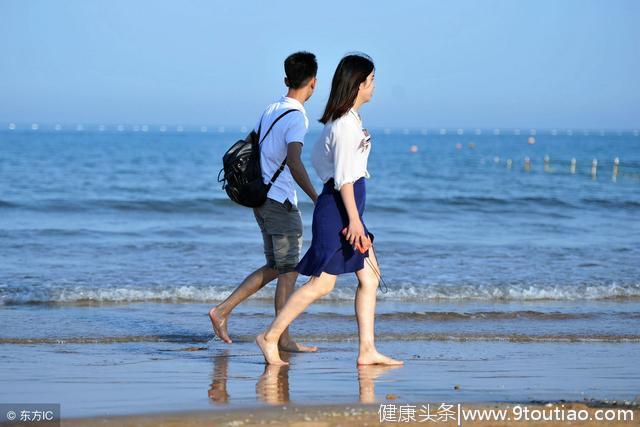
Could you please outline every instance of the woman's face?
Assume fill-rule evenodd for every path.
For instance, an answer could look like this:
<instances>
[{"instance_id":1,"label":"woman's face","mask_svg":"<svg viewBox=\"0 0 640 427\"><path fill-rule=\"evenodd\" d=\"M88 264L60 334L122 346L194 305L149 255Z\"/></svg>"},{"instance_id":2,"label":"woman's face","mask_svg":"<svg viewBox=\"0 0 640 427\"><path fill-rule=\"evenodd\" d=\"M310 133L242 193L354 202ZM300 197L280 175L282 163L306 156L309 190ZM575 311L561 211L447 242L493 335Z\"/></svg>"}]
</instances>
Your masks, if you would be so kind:
<instances>
[{"instance_id":1,"label":"woman's face","mask_svg":"<svg viewBox=\"0 0 640 427\"><path fill-rule=\"evenodd\" d=\"M363 102L367 102L371 100L375 87L375 71L372 71L368 76L364 82L360 84L359 91L359 95Z\"/></svg>"}]
</instances>

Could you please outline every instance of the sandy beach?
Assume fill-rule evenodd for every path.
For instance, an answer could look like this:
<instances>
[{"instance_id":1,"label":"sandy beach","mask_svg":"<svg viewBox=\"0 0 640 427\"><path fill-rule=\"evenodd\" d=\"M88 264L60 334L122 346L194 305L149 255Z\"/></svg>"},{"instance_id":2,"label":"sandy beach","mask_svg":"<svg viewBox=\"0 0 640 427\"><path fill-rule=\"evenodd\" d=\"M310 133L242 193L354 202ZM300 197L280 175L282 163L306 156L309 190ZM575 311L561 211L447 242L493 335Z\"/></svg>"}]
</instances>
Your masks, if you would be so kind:
<instances>
[{"instance_id":1,"label":"sandy beach","mask_svg":"<svg viewBox=\"0 0 640 427\"><path fill-rule=\"evenodd\" d=\"M605 425L610 426L628 426L639 425L640 408L622 405L592 406L581 403L558 402L545 404L460 404L460 413L456 404L451 415L444 415L436 410L439 403L430 403L430 408L426 410L427 401L413 404L404 404L404 413L391 419L381 415L381 405L284 406L247 410L238 410L226 412L204 411L165 413L149 415L102 417L70 419L61 422L61 426L78 427L110 426L141 427L242 426L284 425L291 426L369 426L395 424L416 426L430 425L453 426L470 425L481 427L514 425L523 426L543 426L557 427L570 425L575 426ZM496 418L497 414L507 417L506 419ZM481 413L486 418L480 420ZM568 421L575 416L576 421Z\"/></svg>"},{"instance_id":2,"label":"sandy beach","mask_svg":"<svg viewBox=\"0 0 640 427\"><path fill-rule=\"evenodd\" d=\"M460 405L465 409L511 405L550 409L547 403L589 405L595 408L627 406L637 410L640 346L635 340L610 341L487 339L471 336L435 335L429 339L396 338L381 321L378 349L406 361L403 367L356 366L357 344L354 333L350 336L310 334L304 337L293 331L295 338L320 347L316 354L282 354L291 365L284 367L266 366L249 333L268 319L243 329L239 326L249 314L272 309L267 303L253 302L239 308L234 324L239 327L230 346L210 337L204 322L202 334L179 336L98 337L80 340L69 339L4 342L0 347L1 402L53 402L61 404L62 424L77 426L108 425L222 425L237 426L265 424L320 425L378 425L380 405L395 405L399 415L401 406L415 405L417 418L422 405L431 404L432 413L436 405ZM206 320L205 304L161 305L127 306L127 312L162 314L170 310L189 323L189 312L196 319ZM68 309L75 320L92 315L106 320L113 309L120 316L125 307L57 307L59 314ZM321 313L322 306L316 308L315 314L301 320L302 327ZM51 308L32 307L32 317ZM628 420L620 425L635 425ZM464 312L462 305L455 311Z\"/></svg>"}]
</instances>

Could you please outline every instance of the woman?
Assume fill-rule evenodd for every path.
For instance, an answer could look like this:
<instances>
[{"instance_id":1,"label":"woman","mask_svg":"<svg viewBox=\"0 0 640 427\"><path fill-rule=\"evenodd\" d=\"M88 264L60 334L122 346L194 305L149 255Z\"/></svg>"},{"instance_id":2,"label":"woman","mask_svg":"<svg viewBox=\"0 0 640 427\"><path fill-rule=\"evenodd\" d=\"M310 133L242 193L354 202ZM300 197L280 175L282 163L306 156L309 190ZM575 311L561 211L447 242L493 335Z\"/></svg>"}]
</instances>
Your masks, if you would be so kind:
<instances>
[{"instance_id":1,"label":"woman","mask_svg":"<svg viewBox=\"0 0 640 427\"><path fill-rule=\"evenodd\" d=\"M267 330L256 338L256 342L262 351L268 364L287 365L280 358L277 345L279 337L292 321L312 303L332 290L339 274L355 272L359 282L355 300L359 337L358 365L382 364L399 365L404 362L382 355L376 350L374 342L374 320L379 268L373 250L369 250L373 238L361 220L365 205L365 179L369 177L367 169L367 161L371 148L370 137L363 127L358 111L363 104L370 101L374 88L374 64L368 56L361 54L354 54L343 57L334 74L330 95L321 121L325 126L319 140L315 144L312 155L312 163L325 185L315 205L313 216L311 246L296 268L299 273L313 277L293 293Z\"/></svg>"}]
</instances>

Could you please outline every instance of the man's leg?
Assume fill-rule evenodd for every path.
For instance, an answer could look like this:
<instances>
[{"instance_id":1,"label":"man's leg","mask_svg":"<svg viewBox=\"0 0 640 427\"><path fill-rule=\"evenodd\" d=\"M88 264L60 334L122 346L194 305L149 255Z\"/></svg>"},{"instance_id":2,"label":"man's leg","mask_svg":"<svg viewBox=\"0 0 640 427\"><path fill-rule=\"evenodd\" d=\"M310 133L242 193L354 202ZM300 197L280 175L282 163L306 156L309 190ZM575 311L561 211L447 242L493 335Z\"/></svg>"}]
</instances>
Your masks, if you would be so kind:
<instances>
[{"instance_id":1,"label":"man's leg","mask_svg":"<svg viewBox=\"0 0 640 427\"><path fill-rule=\"evenodd\" d=\"M238 287L233 292L230 296L217 306L210 310L209 315L216 335L227 344L232 342L228 335L227 328L227 323L229 315L234 308L277 277L277 270L266 265L249 274Z\"/></svg>"},{"instance_id":2,"label":"man's leg","mask_svg":"<svg viewBox=\"0 0 640 427\"><path fill-rule=\"evenodd\" d=\"M228 335L227 328L228 317L234 308L277 277L278 273L275 267L274 249L272 236L268 234L265 222L265 207L260 207L253 210L256 221L261 231L263 239L263 247L266 260L266 264L262 267L249 274L227 299L220 304L209 311L209 315L215 334L222 340L227 343L232 342Z\"/></svg>"}]
</instances>

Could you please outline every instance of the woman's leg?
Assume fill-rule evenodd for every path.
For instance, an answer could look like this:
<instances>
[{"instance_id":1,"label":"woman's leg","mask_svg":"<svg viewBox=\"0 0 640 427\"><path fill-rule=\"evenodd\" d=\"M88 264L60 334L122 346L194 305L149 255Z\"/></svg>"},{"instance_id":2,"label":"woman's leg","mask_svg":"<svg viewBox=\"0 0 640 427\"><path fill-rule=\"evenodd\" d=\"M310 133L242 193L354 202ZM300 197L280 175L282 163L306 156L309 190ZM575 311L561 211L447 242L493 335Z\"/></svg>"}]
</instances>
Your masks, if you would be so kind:
<instances>
[{"instance_id":1,"label":"woman's leg","mask_svg":"<svg viewBox=\"0 0 640 427\"><path fill-rule=\"evenodd\" d=\"M293 321L302 312L312 303L323 296L331 292L335 284L337 276L323 272L319 277L313 277L291 295L274 320L267 330L256 338L256 343L264 354L265 360L268 364L283 365L289 364L281 360L278 350L278 342L280 337L284 331Z\"/></svg>"},{"instance_id":2,"label":"woman's leg","mask_svg":"<svg viewBox=\"0 0 640 427\"><path fill-rule=\"evenodd\" d=\"M365 259L364 268L356 272L359 283L356 293L355 304L355 308L359 334L359 353L357 361L358 365L380 364L393 365L403 364L403 362L383 355L378 352L375 347L375 335L374 328L375 318L376 294L379 281L377 274L369 263ZM369 260L375 269L380 272L374 250L370 248L369 253Z\"/></svg>"}]
</instances>

